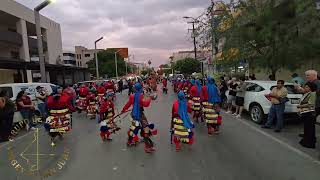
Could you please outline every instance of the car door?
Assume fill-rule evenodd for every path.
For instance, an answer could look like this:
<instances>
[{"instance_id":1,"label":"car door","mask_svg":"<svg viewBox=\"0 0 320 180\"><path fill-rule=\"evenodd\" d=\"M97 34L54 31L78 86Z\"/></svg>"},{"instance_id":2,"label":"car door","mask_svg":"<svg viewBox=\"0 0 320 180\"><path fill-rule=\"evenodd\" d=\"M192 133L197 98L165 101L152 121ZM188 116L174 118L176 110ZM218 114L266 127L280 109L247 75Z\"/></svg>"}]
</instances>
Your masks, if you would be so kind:
<instances>
[{"instance_id":1,"label":"car door","mask_svg":"<svg viewBox=\"0 0 320 180\"><path fill-rule=\"evenodd\" d=\"M244 108L247 110L249 110L250 104L253 102L258 102L260 105L259 99L261 95L261 91L262 93L265 89L261 86L255 83L249 82L247 82L247 86L244 99L245 103L244 104Z\"/></svg>"},{"instance_id":2,"label":"car door","mask_svg":"<svg viewBox=\"0 0 320 180\"><path fill-rule=\"evenodd\" d=\"M248 111L249 109L249 107L250 103L254 101L255 99L255 95L253 90L254 90L255 83L247 82L246 81L247 85L246 90L244 98L244 109Z\"/></svg>"}]
</instances>

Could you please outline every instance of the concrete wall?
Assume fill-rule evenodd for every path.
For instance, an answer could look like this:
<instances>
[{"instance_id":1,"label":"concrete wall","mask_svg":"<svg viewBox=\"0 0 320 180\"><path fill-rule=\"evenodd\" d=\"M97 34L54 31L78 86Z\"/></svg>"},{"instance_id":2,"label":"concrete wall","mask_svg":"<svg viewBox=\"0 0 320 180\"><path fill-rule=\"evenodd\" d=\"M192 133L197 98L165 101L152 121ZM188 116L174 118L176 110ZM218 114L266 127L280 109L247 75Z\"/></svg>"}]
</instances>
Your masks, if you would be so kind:
<instances>
[{"instance_id":1,"label":"concrete wall","mask_svg":"<svg viewBox=\"0 0 320 180\"><path fill-rule=\"evenodd\" d=\"M40 23L42 28L46 29L45 34L42 35L47 38L49 64L56 64L56 61L59 56L63 57L62 56L62 44L61 33L61 29L59 24L41 15L40 19ZM12 0L0 0L0 10L31 23L34 24L35 21L34 16L34 11Z\"/></svg>"}]
</instances>

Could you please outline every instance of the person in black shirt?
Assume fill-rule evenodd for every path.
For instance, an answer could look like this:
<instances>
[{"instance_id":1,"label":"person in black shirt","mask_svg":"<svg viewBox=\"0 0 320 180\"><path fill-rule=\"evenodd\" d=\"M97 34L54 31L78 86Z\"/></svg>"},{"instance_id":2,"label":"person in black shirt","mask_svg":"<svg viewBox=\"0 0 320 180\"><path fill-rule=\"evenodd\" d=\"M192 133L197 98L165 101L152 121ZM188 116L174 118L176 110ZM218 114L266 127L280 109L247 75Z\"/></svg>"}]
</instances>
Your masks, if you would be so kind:
<instances>
[{"instance_id":1,"label":"person in black shirt","mask_svg":"<svg viewBox=\"0 0 320 180\"><path fill-rule=\"evenodd\" d=\"M121 78L118 83L118 92L121 93L122 93L123 89L123 81Z\"/></svg>"},{"instance_id":2,"label":"person in black shirt","mask_svg":"<svg viewBox=\"0 0 320 180\"><path fill-rule=\"evenodd\" d=\"M224 76L221 76L220 79L220 84L219 88L221 100L221 102L223 102L227 101L227 97L226 94L225 94L228 89L227 83L226 80Z\"/></svg>"},{"instance_id":3,"label":"person in black shirt","mask_svg":"<svg viewBox=\"0 0 320 180\"><path fill-rule=\"evenodd\" d=\"M6 96L6 92L0 92L0 142L3 142L8 141L13 124L14 111L15 111L14 103Z\"/></svg>"},{"instance_id":4,"label":"person in black shirt","mask_svg":"<svg viewBox=\"0 0 320 180\"><path fill-rule=\"evenodd\" d=\"M229 88L228 101L228 111L225 113L229 113L232 114L232 107L235 106L236 90L238 85L236 81L236 78L232 78L230 82L229 83L228 90Z\"/></svg>"}]
</instances>

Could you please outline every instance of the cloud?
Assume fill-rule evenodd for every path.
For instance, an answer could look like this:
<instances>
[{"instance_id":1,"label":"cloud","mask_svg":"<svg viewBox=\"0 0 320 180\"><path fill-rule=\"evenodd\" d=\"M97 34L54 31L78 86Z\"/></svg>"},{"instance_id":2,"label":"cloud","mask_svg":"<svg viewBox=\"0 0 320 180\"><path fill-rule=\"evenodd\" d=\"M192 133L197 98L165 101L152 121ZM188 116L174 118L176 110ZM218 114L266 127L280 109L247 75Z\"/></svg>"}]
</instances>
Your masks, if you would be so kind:
<instances>
[{"instance_id":1,"label":"cloud","mask_svg":"<svg viewBox=\"0 0 320 180\"><path fill-rule=\"evenodd\" d=\"M192 44L188 39L187 29L190 28L182 16L191 16L196 17L203 13L210 3L210 0L57 0L55 4L51 4L40 12L43 14L61 24L63 47L66 50L74 50L74 45L82 45L93 49L93 42L98 38L102 36L108 37L99 43L99 48L116 47L129 47L129 53L135 55L135 61L146 62L149 58L153 61L152 65L157 66L167 61L169 57L174 51L181 50L189 50L193 48ZM32 9L44 0L15 0Z\"/></svg>"}]
</instances>

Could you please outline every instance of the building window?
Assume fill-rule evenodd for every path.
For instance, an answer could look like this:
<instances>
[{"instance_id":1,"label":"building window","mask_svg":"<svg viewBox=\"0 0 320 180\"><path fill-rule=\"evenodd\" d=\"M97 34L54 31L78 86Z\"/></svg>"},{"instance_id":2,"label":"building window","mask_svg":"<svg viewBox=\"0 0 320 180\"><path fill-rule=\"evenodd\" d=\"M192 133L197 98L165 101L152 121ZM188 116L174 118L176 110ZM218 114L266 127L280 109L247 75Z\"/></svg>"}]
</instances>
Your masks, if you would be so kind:
<instances>
[{"instance_id":1,"label":"building window","mask_svg":"<svg viewBox=\"0 0 320 180\"><path fill-rule=\"evenodd\" d=\"M85 57L90 57L90 54L85 54Z\"/></svg>"},{"instance_id":2,"label":"building window","mask_svg":"<svg viewBox=\"0 0 320 180\"><path fill-rule=\"evenodd\" d=\"M81 54L79 54L79 59L81 59Z\"/></svg>"}]
</instances>

